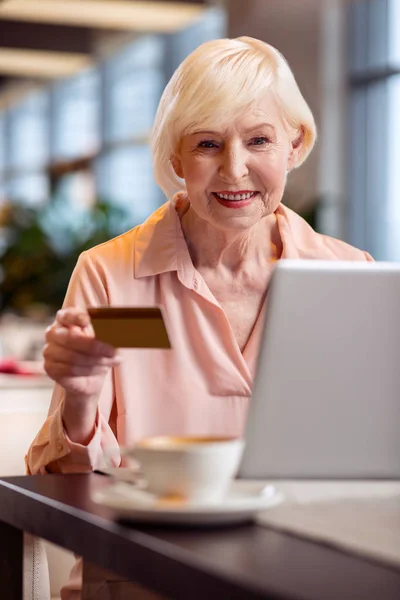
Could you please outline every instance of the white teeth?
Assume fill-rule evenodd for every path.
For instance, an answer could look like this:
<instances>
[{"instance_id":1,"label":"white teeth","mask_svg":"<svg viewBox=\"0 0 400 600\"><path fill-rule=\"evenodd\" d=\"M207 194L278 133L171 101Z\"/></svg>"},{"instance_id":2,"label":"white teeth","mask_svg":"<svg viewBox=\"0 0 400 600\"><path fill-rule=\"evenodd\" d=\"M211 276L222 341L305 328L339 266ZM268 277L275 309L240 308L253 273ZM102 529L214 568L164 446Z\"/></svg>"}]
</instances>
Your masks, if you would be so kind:
<instances>
[{"instance_id":1,"label":"white teeth","mask_svg":"<svg viewBox=\"0 0 400 600\"><path fill-rule=\"evenodd\" d=\"M255 192L249 192L251 193L233 194L224 194L216 193L216 195L222 199L232 201L245 200L249 199L253 196Z\"/></svg>"}]
</instances>

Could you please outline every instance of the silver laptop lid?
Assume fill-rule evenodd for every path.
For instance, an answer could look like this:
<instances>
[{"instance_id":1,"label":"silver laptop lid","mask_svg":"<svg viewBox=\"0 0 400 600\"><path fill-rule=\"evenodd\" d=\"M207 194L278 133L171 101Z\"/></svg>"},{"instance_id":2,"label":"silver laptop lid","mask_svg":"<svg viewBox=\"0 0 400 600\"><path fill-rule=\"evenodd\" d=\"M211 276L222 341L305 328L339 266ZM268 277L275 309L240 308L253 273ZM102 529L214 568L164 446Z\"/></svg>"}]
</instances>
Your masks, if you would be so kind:
<instances>
[{"instance_id":1,"label":"silver laptop lid","mask_svg":"<svg viewBox=\"0 0 400 600\"><path fill-rule=\"evenodd\" d=\"M250 478L400 478L400 265L392 263L373 263L284 260L277 264L272 280L263 339L261 346L255 383L246 426L246 447L239 476Z\"/></svg>"}]
</instances>

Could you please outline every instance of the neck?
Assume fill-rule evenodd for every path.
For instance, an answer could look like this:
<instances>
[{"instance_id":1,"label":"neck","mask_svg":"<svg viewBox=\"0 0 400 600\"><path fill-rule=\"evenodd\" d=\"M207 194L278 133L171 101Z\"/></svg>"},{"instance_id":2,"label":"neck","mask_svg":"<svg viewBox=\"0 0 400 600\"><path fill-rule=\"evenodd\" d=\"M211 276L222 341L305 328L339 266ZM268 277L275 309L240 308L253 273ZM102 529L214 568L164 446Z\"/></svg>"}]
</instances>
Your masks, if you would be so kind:
<instances>
[{"instance_id":1,"label":"neck","mask_svg":"<svg viewBox=\"0 0 400 600\"><path fill-rule=\"evenodd\" d=\"M281 253L281 242L275 213L264 217L250 229L245 231L225 230L215 228L206 221L197 216L190 207L181 218L182 228L194 266L198 269L217 268L222 267L234 273L245 268L247 264L257 264L261 267L278 259Z\"/></svg>"}]
</instances>

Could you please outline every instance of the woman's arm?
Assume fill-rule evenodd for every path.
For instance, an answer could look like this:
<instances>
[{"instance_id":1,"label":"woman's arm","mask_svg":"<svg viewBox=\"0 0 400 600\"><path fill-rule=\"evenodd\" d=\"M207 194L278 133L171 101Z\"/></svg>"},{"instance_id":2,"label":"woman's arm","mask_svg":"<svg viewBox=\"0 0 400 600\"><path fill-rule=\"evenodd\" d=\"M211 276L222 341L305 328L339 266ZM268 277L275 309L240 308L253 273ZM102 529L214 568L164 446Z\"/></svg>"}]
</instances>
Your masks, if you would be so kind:
<instances>
[{"instance_id":1,"label":"woman's arm","mask_svg":"<svg viewBox=\"0 0 400 600\"><path fill-rule=\"evenodd\" d=\"M72 276L62 311L58 313L55 321L46 334L46 344L44 352L46 371L56 381L48 417L31 446L26 457L26 461L28 473L51 471L72 472L88 471L99 466L104 466L103 451L106 447L118 447L117 441L108 423L114 400L114 388L111 367L118 364L114 349L98 342L95 338L85 307L108 304L107 291L103 280L89 256L85 253L80 258ZM118 452L114 460L119 463Z\"/></svg>"}]
</instances>

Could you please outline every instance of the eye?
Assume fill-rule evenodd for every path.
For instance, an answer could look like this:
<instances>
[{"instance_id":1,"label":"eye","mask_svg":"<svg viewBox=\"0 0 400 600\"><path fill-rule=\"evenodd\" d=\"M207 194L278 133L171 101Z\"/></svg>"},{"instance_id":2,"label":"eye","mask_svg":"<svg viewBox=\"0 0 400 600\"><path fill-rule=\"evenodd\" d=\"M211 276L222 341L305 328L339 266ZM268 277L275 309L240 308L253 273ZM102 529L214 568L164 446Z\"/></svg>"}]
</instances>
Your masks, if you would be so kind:
<instances>
[{"instance_id":1,"label":"eye","mask_svg":"<svg viewBox=\"0 0 400 600\"><path fill-rule=\"evenodd\" d=\"M204 140L200 142L197 145L198 148L206 148L208 149L217 147L217 144L211 140Z\"/></svg>"},{"instance_id":2,"label":"eye","mask_svg":"<svg viewBox=\"0 0 400 600\"><path fill-rule=\"evenodd\" d=\"M253 145L260 146L266 145L266 144L270 143L270 139L266 137L260 136L262 137L256 137L251 140L251 144Z\"/></svg>"}]
</instances>

